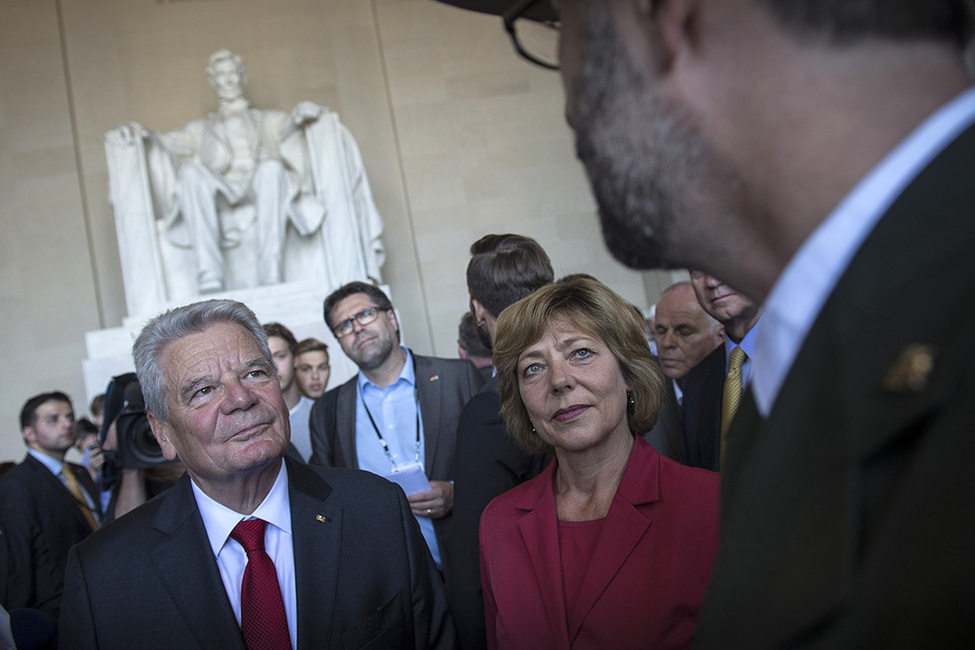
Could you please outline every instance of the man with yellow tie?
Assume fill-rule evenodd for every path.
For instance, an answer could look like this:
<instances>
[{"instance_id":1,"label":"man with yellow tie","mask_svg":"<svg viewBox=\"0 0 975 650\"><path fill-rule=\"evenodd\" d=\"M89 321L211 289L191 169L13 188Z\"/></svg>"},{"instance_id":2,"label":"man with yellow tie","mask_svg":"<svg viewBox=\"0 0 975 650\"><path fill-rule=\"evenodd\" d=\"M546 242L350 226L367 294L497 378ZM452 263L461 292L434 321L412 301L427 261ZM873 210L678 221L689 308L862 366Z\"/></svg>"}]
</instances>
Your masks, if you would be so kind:
<instances>
[{"instance_id":1,"label":"man with yellow tie","mask_svg":"<svg viewBox=\"0 0 975 650\"><path fill-rule=\"evenodd\" d=\"M698 301L704 310L724 326L725 341L693 368L684 379L684 436L682 441L681 460L688 465L718 471L721 466L728 428L751 377L751 358L761 313L758 305L713 276L697 271L691 271L691 282Z\"/></svg>"},{"instance_id":2,"label":"man with yellow tie","mask_svg":"<svg viewBox=\"0 0 975 650\"><path fill-rule=\"evenodd\" d=\"M63 573L69 549L74 544L81 541L98 528L100 515L98 493L89 473L82 466L64 461L65 453L72 447L75 437L75 420L71 399L64 392L54 391L30 397L22 408L20 417L21 431L29 452L23 461L0 476L0 508L21 512L40 530L48 544L52 559L59 574Z\"/></svg>"}]
</instances>

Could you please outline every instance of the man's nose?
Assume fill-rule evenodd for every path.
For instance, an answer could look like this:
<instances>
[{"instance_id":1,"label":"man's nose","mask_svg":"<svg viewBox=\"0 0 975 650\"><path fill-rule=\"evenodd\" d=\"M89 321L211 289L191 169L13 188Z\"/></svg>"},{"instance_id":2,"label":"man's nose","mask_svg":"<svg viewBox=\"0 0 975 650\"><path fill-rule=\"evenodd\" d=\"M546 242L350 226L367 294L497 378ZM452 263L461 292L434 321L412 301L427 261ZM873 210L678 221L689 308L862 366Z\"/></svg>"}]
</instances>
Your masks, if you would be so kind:
<instances>
[{"instance_id":1,"label":"man's nose","mask_svg":"<svg viewBox=\"0 0 975 650\"><path fill-rule=\"evenodd\" d=\"M224 383L224 398L223 403L225 412L229 412L239 409L246 409L253 405L257 400L254 393L238 379L234 379Z\"/></svg>"}]
</instances>

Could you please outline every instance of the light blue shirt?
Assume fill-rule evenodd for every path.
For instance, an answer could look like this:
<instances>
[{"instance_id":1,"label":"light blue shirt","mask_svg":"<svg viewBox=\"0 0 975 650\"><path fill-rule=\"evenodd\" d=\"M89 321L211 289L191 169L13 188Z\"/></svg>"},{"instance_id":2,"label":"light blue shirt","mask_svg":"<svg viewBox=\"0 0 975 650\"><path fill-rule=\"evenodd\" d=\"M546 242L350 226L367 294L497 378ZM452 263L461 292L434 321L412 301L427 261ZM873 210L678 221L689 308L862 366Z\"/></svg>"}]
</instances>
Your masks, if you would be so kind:
<instances>
[{"instance_id":1,"label":"light blue shirt","mask_svg":"<svg viewBox=\"0 0 975 650\"><path fill-rule=\"evenodd\" d=\"M731 353L735 347L740 347L746 356L742 364L742 389L744 390L749 386L752 379L754 365L752 359L755 352L756 341L760 335L759 332L761 328L762 318L760 317L753 326L746 334L740 343L736 344L731 339L726 336L724 341L725 361L725 372L730 366L730 357Z\"/></svg>"},{"instance_id":2,"label":"light blue shirt","mask_svg":"<svg viewBox=\"0 0 975 650\"><path fill-rule=\"evenodd\" d=\"M809 331L839 279L866 238L895 200L936 155L975 121L975 87L964 92L926 119L875 167L843 200L805 241L778 278L764 305L762 334L755 342L753 394L760 414L767 417Z\"/></svg>"},{"instance_id":3,"label":"light blue shirt","mask_svg":"<svg viewBox=\"0 0 975 650\"><path fill-rule=\"evenodd\" d=\"M398 379L384 389L371 381L360 371L357 376L356 423L356 452L359 468L383 476L389 475L394 466L399 467L415 462L424 463L425 449L422 419L417 392L413 358L409 350L403 347L406 359ZM432 520L427 517L416 517L434 560L440 569L442 563ZM387 456L377 433L377 429L388 446L392 461ZM418 430L420 445L417 453L417 440ZM370 413L375 424L375 429L369 417Z\"/></svg>"},{"instance_id":4,"label":"light blue shirt","mask_svg":"<svg viewBox=\"0 0 975 650\"><path fill-rule=\"evenodd\" d=\"M280 469L269 493L251 515L245 516L211 499L193 481L191 484L207 534L212 551L216 559L224 587L239 625L241 621L241 585L247 561L246 553L241 545L229 537L235 526L244 519L258 518L268 522L265 531L265 547L267 553L274 563L286 613L292 649L297 647L297 619L295 565L287 471L282 460Z\"/></svg>"}]
</instances>

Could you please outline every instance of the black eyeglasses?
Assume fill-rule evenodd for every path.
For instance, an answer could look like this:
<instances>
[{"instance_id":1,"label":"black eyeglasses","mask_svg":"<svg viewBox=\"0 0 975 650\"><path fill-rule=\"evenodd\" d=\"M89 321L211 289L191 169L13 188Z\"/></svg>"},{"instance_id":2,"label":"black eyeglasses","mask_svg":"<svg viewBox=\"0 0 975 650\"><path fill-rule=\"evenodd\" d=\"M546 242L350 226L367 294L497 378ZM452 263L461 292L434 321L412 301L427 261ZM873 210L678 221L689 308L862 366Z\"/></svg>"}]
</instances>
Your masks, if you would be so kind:
<instances>
[{"instance_id":1,"label":"black eyeglasses","mask_svg":"<svg viewBox=\"0 0 975 650\"><path fill-rule=\"evenodd\" d=\"M374 306L356 313L351 317L341 322L333 328L333 332L337 339L347 336L353 332L354 328L354 322L362 326L368 325L376 320L381 311L388 311Z\"/></svg>"},{"instance_id":2,"label":"black eyeglasses","mask_svg":"<svg viewBox=\"0 0 975 650\"><path fill-rule=\"evenodd\" d=\"M503 13L503 24L512 41L513 46L518 54L525 59L535 64L550 70L559 70L554 45L557 41L560 24L557 20L536 21L528 19L526 15L532 7L540 2L547 2L551 0L520 0ZM533 37L529 40L524 38L524 31L529 31Z\"/></svg>"}]
</instances>

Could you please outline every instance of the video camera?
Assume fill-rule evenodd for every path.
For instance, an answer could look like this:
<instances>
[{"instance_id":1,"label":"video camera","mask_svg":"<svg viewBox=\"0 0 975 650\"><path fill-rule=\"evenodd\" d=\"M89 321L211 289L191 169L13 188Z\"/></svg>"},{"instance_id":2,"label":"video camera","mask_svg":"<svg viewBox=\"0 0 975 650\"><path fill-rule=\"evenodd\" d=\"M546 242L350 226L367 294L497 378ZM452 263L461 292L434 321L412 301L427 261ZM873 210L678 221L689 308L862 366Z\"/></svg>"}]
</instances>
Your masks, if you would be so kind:
<instances>
[{"instance_id":1,"label":"video camera","mask_svg":"<svg viewBox=\"0 0 975 650\"><path fill-rule=\"evenodd\" d=\"M115 423L117 441L115 452L105 451L109 458L114 454L114 464L123 469L140 469L159 466L174 462L166 459L150 427L146 414L145 402L135 373L126 373L112 378L106 390L105 407L105 415L98 443L103 446L111 424Z\"/></svg>"}]
</instances>

